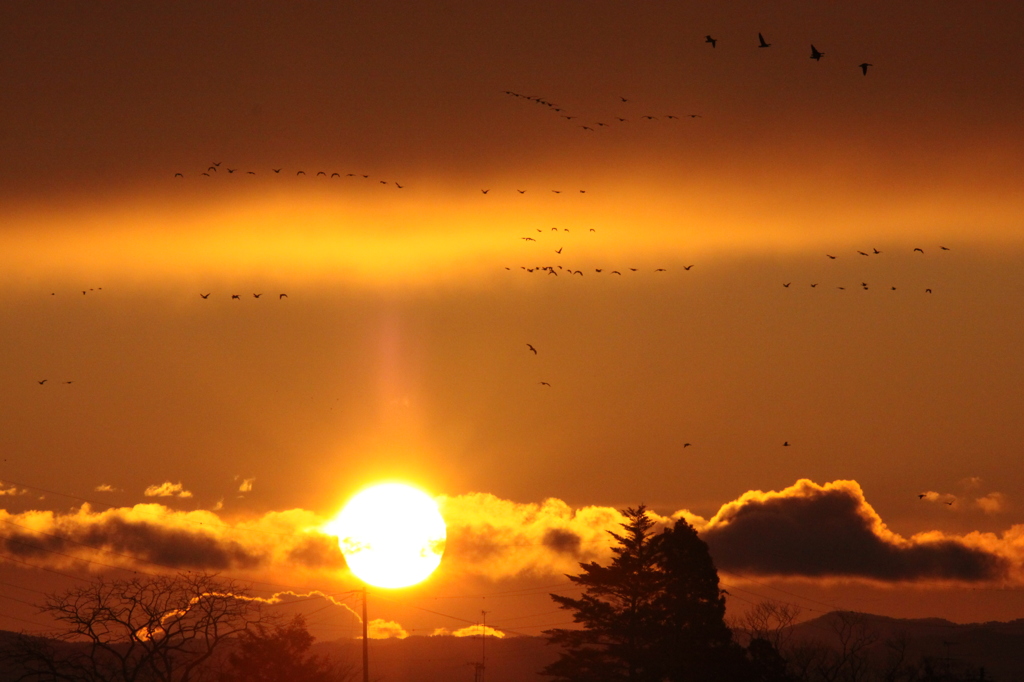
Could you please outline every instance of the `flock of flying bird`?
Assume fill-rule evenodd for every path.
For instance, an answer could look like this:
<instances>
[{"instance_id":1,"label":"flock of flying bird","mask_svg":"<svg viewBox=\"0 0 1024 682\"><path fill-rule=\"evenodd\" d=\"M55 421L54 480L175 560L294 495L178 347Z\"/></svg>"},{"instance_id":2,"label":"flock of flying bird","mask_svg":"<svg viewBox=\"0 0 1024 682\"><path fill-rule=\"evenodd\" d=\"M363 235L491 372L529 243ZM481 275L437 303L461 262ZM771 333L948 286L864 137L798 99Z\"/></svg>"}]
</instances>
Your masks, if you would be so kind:
<instances>
[{"instance_id":1,"label":"flock of flying bird","mask_svg":"<svg viewBox=\"0 0 1024 682\"><path fill-rule=\"evenodd\" d=\"M810 58L816 61L820 61L825 54L816 48L814 44L810 44L811 53ZM758 48L770 48L773 44L767 42L760 31L758 34ZM863 75L867 75L868 68L874 66L870 63L864 62L856 66L861 70ZM704 42L709 44L714 48L716 47L718 40L710 35L706 35Z\"/></svg>"},{"instance_id":2,"label":"flock of flying bird","mask_svg":"<svg viewBox=\"0 0 1024 682\"><path fill-rule=\"evenodd\" d=\"M199 173L198 176L212 177L219 174L221 170L230 175L240 171L240 169L223 166L223 162L213 162L205 171ZM347 178L371 179L371 175L359 173L345 173L344 177L340 172L317 171L313 177L323 177L329 179L346 177ZM397 189L403 189L407 186L395 181L389 181L378 179L378 184L385 185L393 184ZM278 175L285 170L281 168L270 168L273 174ZM308 174L303 170L297 170L294 176L305 176ZM173 177L184 179L185 174L181 172L176 172ZM247 170L244 175L257 175L257 171Z\"/></svg>"}]
</instances>

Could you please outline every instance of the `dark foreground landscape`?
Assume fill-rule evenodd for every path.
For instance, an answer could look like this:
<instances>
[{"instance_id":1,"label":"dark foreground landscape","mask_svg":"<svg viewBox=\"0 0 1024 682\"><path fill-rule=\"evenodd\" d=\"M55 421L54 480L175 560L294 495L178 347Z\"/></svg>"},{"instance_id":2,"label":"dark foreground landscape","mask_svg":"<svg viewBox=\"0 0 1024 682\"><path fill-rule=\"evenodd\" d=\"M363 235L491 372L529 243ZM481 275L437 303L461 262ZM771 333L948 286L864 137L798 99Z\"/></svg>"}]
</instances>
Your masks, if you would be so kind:
<instances>
[{"instance_id":1,"label":"dark foreground landscape","mask_svg":"<svg viewBox=\"0 0 1024 682\"><path fill-rule=\"evenodd\" d=\"M939 618L897 619L867 614L836 612L800 623L777 633L796 679L861 681L890 680L986 680L998 682L1024 682L1024 619L1005 622L958 624ZM478 680L482 648L480 638L430 637L414 636L406 639L375 640L371 642L371 679L382 682L445 682ZM487 640L485 679L489 682L513 682L545 679L536 674L557 658L557 651L541 637L510 637ZM360 679L360 642L355 639L317 642L311 651L351 667L352 682ZM9 682L20 678L6 660L0 666L0 682ZM0 630L0 647L8 644L18 635ZM746 636L737 630L738 640Z\"/></svg>"}]
</instances>

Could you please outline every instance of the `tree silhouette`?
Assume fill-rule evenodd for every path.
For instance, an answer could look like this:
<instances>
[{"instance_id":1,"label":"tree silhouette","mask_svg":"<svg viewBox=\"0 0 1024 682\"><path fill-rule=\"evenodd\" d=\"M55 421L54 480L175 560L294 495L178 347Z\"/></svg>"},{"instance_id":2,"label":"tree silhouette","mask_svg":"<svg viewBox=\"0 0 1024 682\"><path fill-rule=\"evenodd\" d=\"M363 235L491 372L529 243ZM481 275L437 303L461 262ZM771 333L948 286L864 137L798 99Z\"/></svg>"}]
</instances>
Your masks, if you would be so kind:
<instances>
[{"instance_id":1,"label":"tree silhouette","mask_svg":"<svg viewBox=\"0 0 1024 682\"><path fill-rule=\"evenodd\" d=\"M744 680L750 677L743 650L732 641L731 632L724 622L725 603L706 544L700 540L693 528L680 519L673 528L654 536L653 523L643 506L624 510L623 534L609 532L616 541L610 566L602 566L594 562L580 564L583 573L568 578L585 590L580 599L551 595L561 608L574 611L574 620L584 628L546 630L549 642L563 648L559 658L541 672L564 682L610 682L614 681L653 682L692 680Z\"/></svg>"},{"instance_id":2,"label":"tree silhouette","mask_svg":"<svg viewBox=\"0 0 1024 682\"><path fill-rule=\"evenodd\" d=\"M229 669L220 675L219 682L345 682L354 678L352 667L335 665L324 659L307 653L314 640L308 631L301 613L284 625L269 626L260 624L242 634L237 648L229 656Z\"/></svg>"},{"instance_id":3,"label":"tree silhouette","mask_svg":"<svg viewBox=\"0 0 1024 682\"><path fill-rule=\"evenodd\" d=\"M138 577L126 580L97 580L87 585L48 595L39 610L63 625L63 631L53 640L21 635L7 656L23 670L20 680L84 682L198 682L209 678L210 672L207 665L226 643L265 620L261 605L239 583L203 573L183 573L172 576Z\"/></svg>"},{"instance_id":4,"label":"tree silhouette","mask_svg":"<svg viewBox=\"0 0 1024 682\"><path fill-rule=\"evenodd\" d=\"M618 680L655 680L652 646L656 615L654 602L660 590L661 578L656 566L657 556L651 532L653 525L643 505L636 509L629 508L623 511L627 521L622 524L625 534L608 531L619 544L612 548L614 558L607 568L594 562L580 564L583 573L568 578L585 590L580 599L551 594L552 598L563 609L574 611L574 621L584 625L584 629L557 629L546 631L549 643L561 646L562 652L559 659L544 669L543 673L559 680L592 680L596 682Z\"/></svg>"}]
</instances>

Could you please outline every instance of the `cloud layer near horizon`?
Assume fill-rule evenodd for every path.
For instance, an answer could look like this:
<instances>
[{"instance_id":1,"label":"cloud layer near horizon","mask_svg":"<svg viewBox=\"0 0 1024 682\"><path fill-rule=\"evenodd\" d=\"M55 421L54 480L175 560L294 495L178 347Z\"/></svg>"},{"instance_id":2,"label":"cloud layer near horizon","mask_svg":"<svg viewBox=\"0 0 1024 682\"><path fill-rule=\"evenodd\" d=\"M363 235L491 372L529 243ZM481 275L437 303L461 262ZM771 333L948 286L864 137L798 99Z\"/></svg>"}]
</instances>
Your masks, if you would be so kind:
<instances>
[{"instance_id":1,"label":"cloud layer near horizon","mask_svg":"<svg viewBox=\"0 0 1024 682\"><path fill-rule=\"evenodd\" d=\"M941 583L1024 582L1024 524L999 534L973 532L960 536L930 530L905 538L889 530L854 480L820 484L804 479L780 491L750 491L724 505L709 521L682 509L669 516L651 514L661 528L682 519L698 528L719 568L754 575L809 579ZM209 511L178 512L156 503L96 512L87 505L65 515L43 510L12 514L0 509L0 558L37 566L91 568L160 566L165 568L244 571L254 574L338 575L346 569L336 538L320 530L328 520L310 511L297 509L268 513L252 519L230 522ZM497 580L576 573L580 561L606 562L611 556L611 535L623 518L615 508L594 506L575 509L553 497L541 503L518 503L483 492L437 498L448 527L448 541L442 571Z\"/></svg>"}]
</instances>

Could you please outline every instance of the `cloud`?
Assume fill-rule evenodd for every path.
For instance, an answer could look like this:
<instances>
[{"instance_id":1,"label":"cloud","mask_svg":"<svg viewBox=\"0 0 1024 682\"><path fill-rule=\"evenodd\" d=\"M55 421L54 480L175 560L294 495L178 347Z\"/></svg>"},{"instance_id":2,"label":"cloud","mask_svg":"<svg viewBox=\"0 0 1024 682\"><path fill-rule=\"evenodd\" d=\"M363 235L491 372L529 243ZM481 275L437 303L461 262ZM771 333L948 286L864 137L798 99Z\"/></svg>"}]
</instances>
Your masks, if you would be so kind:
<instances>
[{"instance_id":1,"label":"cloud","mask_svg":"<svg viewBox=\"0 0 1024 682\"><path fill-rule=\"evenodd\" d=\"M188 498L192 497L192 493L184 489L182 483L173 484L169 481L159 485L151 485L145 489L144 494L147 497L171 497Z\"/></svg>"},{"instance_id":2,"label":"cloud","mask_svg":"<svg viewBox=\"0 0 1024 682\"><path fill-rule=\"evenodd\" d=\"M94 492L113 492L118 490L112 486L108 484L100 484L94 488Z\"/></svg>"},{"instance_id":3,"label":"cloud","mask_svg":"<svg viewBox=\"0 0 1024 682\"><path fill-rule=\"evenodd\" d=\"M410 635L398 622L381 619L373 619L367 625L367 635L368 639L387 639L391 638L404 639Z\"/></svg>"},{"instance_id":4,"label":"cloud","mask_svg":"<svg viewBox=\"0 0 1024 682\"><path fill-rule=\"evenodd\" d=\"M15 496L28 494L28 490L24 489L20 489L16 486L5 484L0 480L0 496Z\"/></svg>"},{"instance_id":5,"label":"cloud","mask_svg":"<svg viewBox=\"0 0 1024 682\"><path fill-rule=\"evenodd\" d=\"M244 478L239 486L238 491L241 492L248 492L252 491L254 481L256 480L254 476L251 478Z\"/></svg>"},{"instance_id":6,"label":"cloud","mask_svg":"<svg viewBox=\"0 0 1024 682\"><path fill-rule=\"evenodd\" d=\"M707 543L718 568L744 574L832 581L947 583L1002 582L1024 584L1024 525L1014 526L1001 534L972 532L958 536L930 530L905 538L889 530L854 481L837 481L821 485L805 480L779 491L751 491L726 504L709 521L683 509L667 515L652 514L656 532L682 518L693 524ZM168 568L218 570L287 577L290 584L305 577L338 578L347 568L336 538L324 529L329 520L309 510L294 509L226 520L210 510L177 511L159 504L144 504L96 512L88 504L69 512L31 511L14 514L0 509L0 563L7 557L36 566L105 570L89 561L120 567L154 569L148 561ZM608 531L621 531L622 514L612 507L594 506L575 508L556 498L537 503L518 503L481 492L437 498L449 529L442 569L451 579L480 578L498 581L520 577L557 578L579 572L579 562L608 563L614 541ZM1005 496L994 492L963 503L992 514L1005 508Z\"/></svg>"},{"instance_id":7,"label":"cloud","mask_svg":"<svg viewBox=\"0 0 1024 682\"><path fill-rule=\"evenodd\" d=\"M1002 493L996 492L992 492L984 496L975 499L975 505L986 514L994 514L999 513L1005 510L1007 505L1006 497Z\"/></svg>"},{"instance_id":8,"label":"cloud","mask_svg":"<svg viewBox=\"0 0 1024 682\"><path fill-rule=\"evenodd\" d=\"M805 479L779 492L751 491L723 506L701 531L719 568L767 575L861 579L894 582L922 580L969 582L991 581L1006 578L1011 567L1010 559L976 538L950 536L936 532L919 534L907 539L889 531L877 513L867 502L859 485L854 481L838 481L821 486Z\"/></svg>"},{"instance_id":9,"label":"cloud","mask_svg":"<svg viewBox=\"0 0 1024 682\"><path fill-rule=\"evenodd\" d=\"M0 558L13 557L37 566L102 569L89 561L112 566L153 569L152 564L174 569L221 570L262 570L295 576L305 573L337 573L347 567L335 538L318 531L325 519L305 510L271 512L255 518L228 523L210 511L179 512L157 504L145 504L96 512L87 504L77 510L62 514L46 511L30 511L15 515L0 509Z\"/></svg>"},{"instance_id":10,"label":"cloud","mask_svg":"<svg viewBox=\"0 0 1024 682\"><path fill-rule=\"evenodd\" d=\"M455 637L474 637L489 636L497 638L505 638L506 634L489 626L477 625L472 625L455 630L449 634Z\"/></svg>"}]
</instances>

